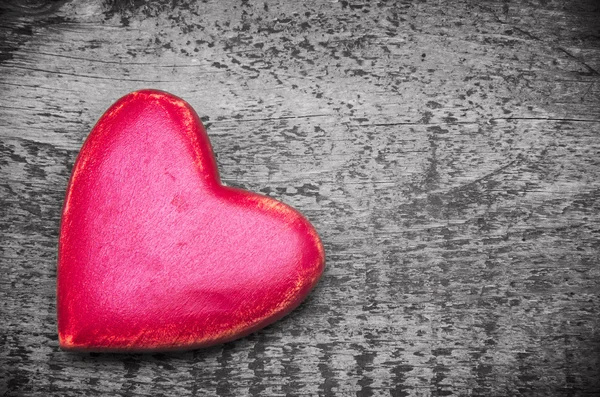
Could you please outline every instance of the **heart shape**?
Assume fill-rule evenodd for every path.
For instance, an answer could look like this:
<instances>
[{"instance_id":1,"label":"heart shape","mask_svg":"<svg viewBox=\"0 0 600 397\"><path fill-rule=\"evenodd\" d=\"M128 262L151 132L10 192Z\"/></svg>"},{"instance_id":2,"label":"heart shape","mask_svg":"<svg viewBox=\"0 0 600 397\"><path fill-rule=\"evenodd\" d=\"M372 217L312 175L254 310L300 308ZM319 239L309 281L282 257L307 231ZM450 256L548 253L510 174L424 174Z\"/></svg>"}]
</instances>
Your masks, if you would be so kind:
<instances>
[{"instance_id":1,"label":"heart shape","mask_svg":"<svg viewBox=\"0 0 600 397\"><path fill-rule=\"evenodd\" d=\"M228 341L244 336L277 320L299 305L318 281L324 266L324 250L315 229L300 213L288 206L265 196L221 185L216 164L206 131L192 107L181 99L162 91L142 90L122 97L101 117L84 144L73 168L63 208L59 242L57 300L59 342L62 349L89 351L154 351L198 348Z\"/></svg>"}]
</instances>

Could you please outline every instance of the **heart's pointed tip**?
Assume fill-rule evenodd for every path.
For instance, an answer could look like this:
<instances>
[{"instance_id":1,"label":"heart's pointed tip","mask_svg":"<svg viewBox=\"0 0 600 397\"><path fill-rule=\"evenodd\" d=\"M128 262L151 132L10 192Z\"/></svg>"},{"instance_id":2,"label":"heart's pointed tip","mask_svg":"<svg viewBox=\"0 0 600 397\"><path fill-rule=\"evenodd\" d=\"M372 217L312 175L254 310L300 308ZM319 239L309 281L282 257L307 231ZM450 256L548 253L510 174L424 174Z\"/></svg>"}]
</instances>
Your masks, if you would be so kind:
<instances>
[{"instance_id":1,"label":"heart's pointed tip","mask_svg":"<svg viewBox=\"0 0 600 397\"><path fill-rule=\"evenodd\" d=\"M74 339L72 335L63 333L64 332L59 331L58 336L59 346L61 350L70 351L77 350L77 346L74 344L73 339Z\"/></svg>"},{"instance_id":2,"label":"heart's pointed tip","mask_svg":"<svg viewBox=\"0 0 600 397\"><path fill-rule=\"evenodd\" d=\"M83 341L81 337L77 331L69 329L69 327L61 327L59 322L58 336L59 348L64 351L73 352L85 352L94 351L96 350L90 349L90 344Z\"/></svg>"}]
</instances>

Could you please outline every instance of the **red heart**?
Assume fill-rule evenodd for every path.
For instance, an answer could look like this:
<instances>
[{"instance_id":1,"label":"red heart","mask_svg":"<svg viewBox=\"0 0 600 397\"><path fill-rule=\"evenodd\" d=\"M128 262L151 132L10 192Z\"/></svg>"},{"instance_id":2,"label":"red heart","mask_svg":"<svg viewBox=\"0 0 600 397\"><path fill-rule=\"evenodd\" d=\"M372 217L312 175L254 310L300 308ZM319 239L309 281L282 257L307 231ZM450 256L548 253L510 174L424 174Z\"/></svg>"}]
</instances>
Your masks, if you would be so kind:
<instances>
[{"instance_id":1,"label":"red heart","mask_svg":"<svg viewBox=\"0 0 600 397\"><path fill-rule=\"evenodd\" d=\"M144 89L121 98L99 120L82 148L73 170L63 209L59 244L57 298L59 343L63 349L93 351L148 351L197 348L236 339L277 320L300 304L317 282L324 267L324 251L316 231L302 215L286 205L265 196L221 185L208 137L198 117L189 104L167 93Z\"/></svg>"}]
</instances>

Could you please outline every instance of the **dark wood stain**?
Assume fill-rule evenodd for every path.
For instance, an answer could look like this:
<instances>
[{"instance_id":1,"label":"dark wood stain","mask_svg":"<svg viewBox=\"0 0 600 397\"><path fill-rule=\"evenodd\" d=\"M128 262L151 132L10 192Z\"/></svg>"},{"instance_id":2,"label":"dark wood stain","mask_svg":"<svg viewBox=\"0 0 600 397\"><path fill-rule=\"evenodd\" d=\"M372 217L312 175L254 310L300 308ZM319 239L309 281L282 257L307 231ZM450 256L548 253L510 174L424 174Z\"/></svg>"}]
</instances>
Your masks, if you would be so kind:
<instances>
[{"instance_id":1,"label":"dark wood stain","mask_svg":"<svg viewBox=\"0 0 600 397\"><path fill-rule=\"evenodd\" d=\"M600 160L600 8L595 0L556 1L378 1L234 2L175 0L52 2L24 0L0 4L0 381L0 395L254 396L295 395L413 396L481 395L510 396L600 395ZM323 279L308 300L286 318L246 338L209 349L173 354L73 354L58 350L55 311L56 253L60 212L70 171L80 146L102 112L120 96L143 87L162 89L187 99L206 122L225 183L268 194L294 206L309 216L323 237L328 263Z\"/></svg>"}]
</instances>

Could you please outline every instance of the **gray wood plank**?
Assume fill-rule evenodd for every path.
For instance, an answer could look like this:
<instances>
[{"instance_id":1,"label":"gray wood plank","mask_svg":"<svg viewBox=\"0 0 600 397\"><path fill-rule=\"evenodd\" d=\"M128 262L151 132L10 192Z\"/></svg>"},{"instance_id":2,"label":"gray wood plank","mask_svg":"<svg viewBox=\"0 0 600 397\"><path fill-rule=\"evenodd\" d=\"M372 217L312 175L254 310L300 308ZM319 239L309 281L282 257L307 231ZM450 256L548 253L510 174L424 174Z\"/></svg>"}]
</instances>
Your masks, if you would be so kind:
<instances>
[{"instance_id":1,"label":"gray wood plank","mask_svg":"<svg viewBox=\"0 0 600 397\"><path fill-rule=\"evenodd\" d=\"M599 264L600 156L600 9L594 0L558 1L322 1L290 2L100 1L46 3L23 0L0 5L0 289L0 394L8 396L159 395L277 396L290 395L421 396L460 395L600 395L600 271ZM145 87L167 90L189 101L205 121L225 183L270 195L298 208L317 226L326 247L327 267L321 283L301 307L279 322L244 339L207 349L175 354L73 354L58 350L55 311L56 247L61 207L71 167L82 143L102 112L123 94Z\"/></svg>"}]
</instances>

